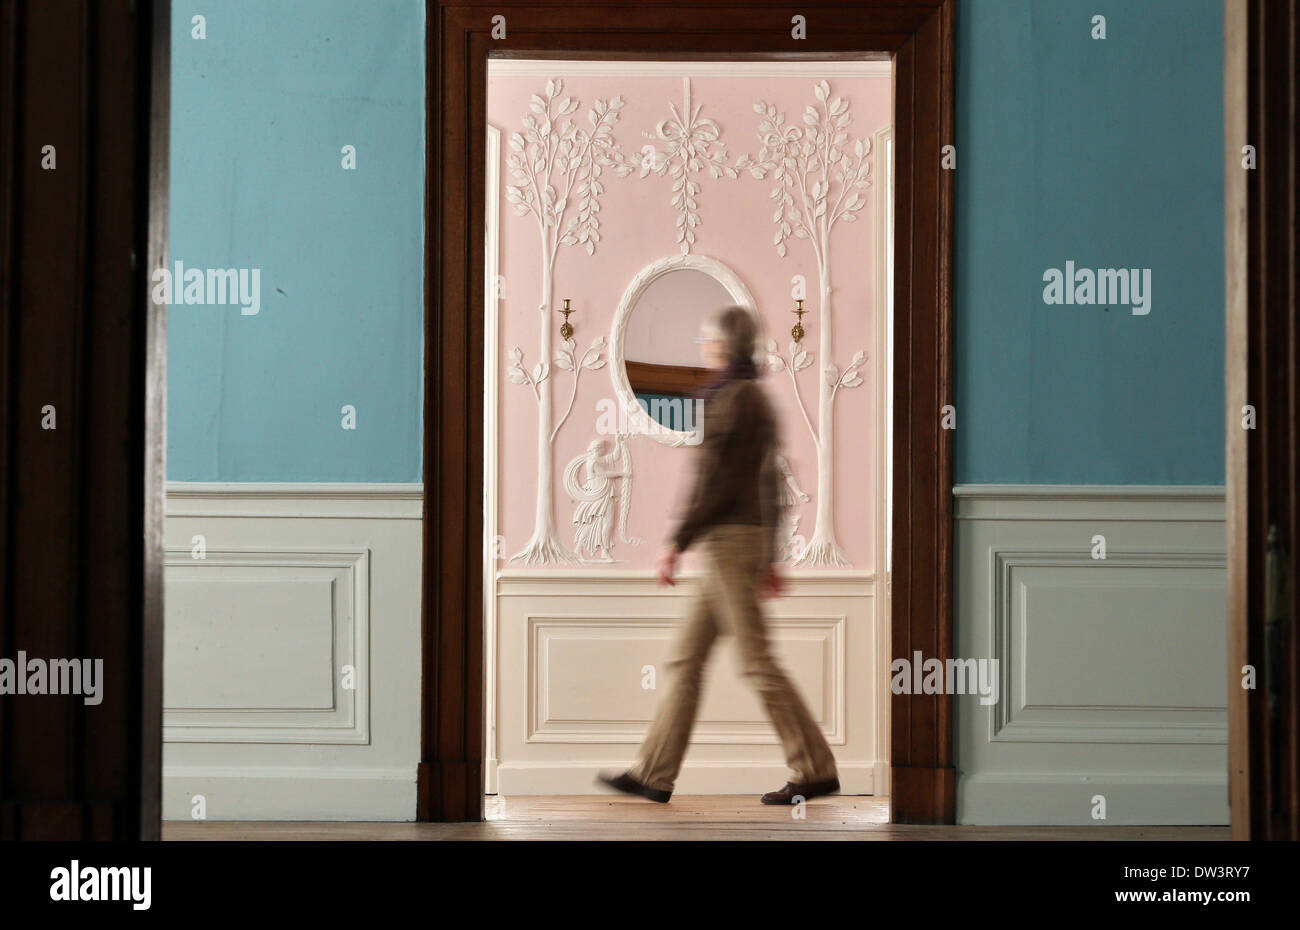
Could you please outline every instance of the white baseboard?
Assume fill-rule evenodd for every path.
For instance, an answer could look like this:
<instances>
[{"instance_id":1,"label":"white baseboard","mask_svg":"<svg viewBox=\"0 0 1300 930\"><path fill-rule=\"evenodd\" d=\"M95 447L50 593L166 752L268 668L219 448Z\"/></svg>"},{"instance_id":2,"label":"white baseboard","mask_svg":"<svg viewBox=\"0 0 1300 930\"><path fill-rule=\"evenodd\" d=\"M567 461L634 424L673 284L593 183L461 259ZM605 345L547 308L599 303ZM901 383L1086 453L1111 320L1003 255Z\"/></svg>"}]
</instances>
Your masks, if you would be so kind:
<instances>
[{"instance_id":1,"label":"white baseboard","mask_svg":"<svg viewBox=\"0 0 1300 930\"><path fill-rule=\"evenodd\" d=\"M989 773L963 776L958 782L959 824L1140 826L1155 825L1223 825L1229 823L1226 776L1216 777L1195 772L1144 778L1138 775L1038 776L1009 773ZM1104 798L1105 820L1094 817L1094 810L1101 811L1097 797Z\"/></svg>"},{"instance_id":2,"label":"white baseboard","mask_svg":"<svg viewBox=\"0 0 1300 930\"><path fill-rule=\"evenodd\" d=\"M414 770L329 770L322 768L279 769L254 766L247 769L193 768L164 768L162 809L163 820L194 820L195 796L202 796L205 820L368 821L413 821L416 814L416 774Z\"/></svg>"},{"instance_id":3,"label":"white baseboard","mask_svg":"<svg viewBox=\"0 0 1300 930\"><path fill-rule=\"evenodd\" d=\"M574 763L501 763L498 768L498 793L504 797L539 795L597 795L609 792L593 782L598 771L625 771L634 761L628 758L619 761ZM788 778L788 769L780 763L687 763L683 765L674 793L678 795L714 795L759 794L781 787ZM876 772L887 763L852 763L838 765L842 795L876 795L879 782Z\"/></svg>"}]
</instances>

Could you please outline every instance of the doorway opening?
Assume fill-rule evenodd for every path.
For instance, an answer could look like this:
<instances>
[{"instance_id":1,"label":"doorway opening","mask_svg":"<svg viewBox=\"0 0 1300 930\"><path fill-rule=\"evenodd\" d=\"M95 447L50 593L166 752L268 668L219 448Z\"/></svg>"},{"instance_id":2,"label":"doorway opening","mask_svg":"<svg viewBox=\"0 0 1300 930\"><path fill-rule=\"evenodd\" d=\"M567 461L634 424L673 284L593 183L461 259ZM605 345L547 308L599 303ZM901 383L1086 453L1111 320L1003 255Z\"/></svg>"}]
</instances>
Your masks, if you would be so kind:
<instances>
[{"instance_id":1,"label":"doorway opening","mask_svg":"<svg viewBox=\"0 0 1300 930\"><path fill-rule=\"evenodd\" d=\"M694 18L655 7L609 23L569 7L514 10L504 36L476 9L448 6L431 18L429 164L426 484L442 493L426 496L424 692L420 819L479 819L487 789L511 795L512 778L535 798L588 786L600 759L628 761L653 701L658 651L680 612L648 588L635 539L659 532L672 510L667 463L685 460L689 419L672 420L673 384L645 384L645 376L690 376L652 345L626 350L641 305L677 306L694 287L763 311L768 385L789 408L783 432L806 443L790 460L806 558L805 597L820 608L789 616L782 655L803 687L817 687L823 725L849 746L853 721L839 707L872 708L861 792L887 784L895 822L952 822L951 697L939 694L884 698L885 670L892 653L951 656L951 436L935 415L951 398L951 174L913 152L938 151L951 134L951 9L944 3L905 9L836 10L844 28L790 53L788 25L772 9L737 7L726 18L744 24L724 37L680 26ZM841 67L872 62L893 71L886 115L859 141L838 126L824 138L881 177L880 153L895 157L893 237L885 299L863 292L861 305L901 307L882 335L869 327L882 316L832 315L867 327L858 345L809 346L821 323L799 315L790 270L780 282L781 250L811 245L773 216L772 173L749 171L779 141L771 126L803 124L809 104L834 124L846 114L831 80L805 82L804 99L776 102L770 86L724 122L708 115L726 102L689 70L758 67ZM743 770L766 788L784 772L773 746L769 773L744 754L772 739L768 723L739 683L734 697L723 686L729 649L714 658L714 713L706 696L694 755L702 764L680 792L750 792L732 776ZM797 377L828 355L837 366L837 448L850 440L849 399L887 392L891 371L874 364L893 328L892 436L889 411L866 405L864 458L891 474L892 504L839 482L827 486L810 440L822 418L820 387ZM745 256L728 254L721 218L710 227L710 199L742 214L756 190L765 203L769 267L741 268ZM597 74L566 74L558 65L598 70L616 61L653 71L664 88L642 100L603 90ZM849 675L824 656L844 656L852 641L881 669L878 693L851 702ZM491 116L490 69L537 70L511 79L529 86L511 115ZM818 520L819 499L836 495L847 509L855 491L866 498L860 526ZM616 253L617 201L641 196L648 205L620 235L637 249ZM876 603L884 564L890 611L851 625L852 600ZM804 310L816 313L826 276L816 260L806 264ZM673 177L673 152L685 128L703 144ZM699 154L724 141L735 178ZM873 197L845 197L858 216L873 217ZM584 127L583 145L564 144L567 119ZM574 218L549 226L535 215L562 207ZM579 502L609 519L571 523ZM563 187L536 177L547 168L565 173ZM849 634L866 628L881 637L868 645ZM861 531L863 557L842 548ZM647 678L618 682L616 665ZM790 338L803 321L808 341Z\"/></svg>"},{"instance_id":2,"label":"doorway opening","mask_svg":"<svg viewBox=\"0 0 1300 930\"><path fill-rule=\"evenodd\" d=\"M782 518L779 559L790 588L766 610L771 643L836 756L843 797L823 802L840 818L888 819L888 515L892 60L577 60L489 58L487 70L484 296L484 564L485 810L490 817L642 815L592 795L596 769L626 768L666 687L673 630L694 585L664 588L653 578L656 547L670 532L698 442L704 381L696 335L708 314L730 303L754 314L760 334L754 357L781 425ZM710 658L701 710L673 803L692 817L724 818L786 780L780 749L759 702L738 671L733 641L726 636ZM684 575L698 574L702 557L688 552Z\"/></svg>"}]
</instances>

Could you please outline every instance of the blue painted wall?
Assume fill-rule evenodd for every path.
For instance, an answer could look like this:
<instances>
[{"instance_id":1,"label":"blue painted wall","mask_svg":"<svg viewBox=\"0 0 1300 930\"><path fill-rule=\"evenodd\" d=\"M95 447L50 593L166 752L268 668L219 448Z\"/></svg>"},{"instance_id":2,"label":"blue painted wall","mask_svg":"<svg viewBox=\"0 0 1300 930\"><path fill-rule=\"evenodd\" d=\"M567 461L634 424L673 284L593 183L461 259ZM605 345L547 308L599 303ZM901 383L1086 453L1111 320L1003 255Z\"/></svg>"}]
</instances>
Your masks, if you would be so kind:
<instances>
[{"instance_id":1,"label":"blue painted wall","mask_svg":"<svg viewBox=\"0 0 1300 930\"><path fill-rule=\"evenodd\" d=\"M169 313L168 477L176 481L417 481L421 479L424 141L424 0L175 0L173 5L170 256L190 267L261 268L261 311L245 317L237 306L172 306ZM342 146L357 146L357 171L342 170ZM356 407L356 431L341 429L343 405ZM191 38L191 17L206 16L207 38Z\"/></svg>"},{"instance_id":2,"label":"blue painted wall","mask_svg":"<svg viewBox=\"0 0 1300 930\"><path fill-rule=\"evenodd\" d=\"M960 4L958 19L956 342L957 389L956 480L961 483L1223 484L1224 322L1222 0L1162 0L1101 4L1091 0L979 0ZM1042 273L1069 260L1085 268L1151 268L1153 297L1149 316L1132 316L1130 309L1044 305ZM1106 15L1107 39L1091 39L1091 17Z\"/></svg>"},{"instance_id":3,"label":"blue painted wall","mask_svg":"<svg viewBox=\"0 0 1300 930\"><path fill-rule=\"evenodd\" d=\"M964 483L1223 483L1223 394L1222 14L1220 0L1158 0L1098 6L1093 0L979 0L961 3L958 20L957 193L957 481ZM404 481L420 479L424 17L422 0L177 0L174 7L171 243L173 256L191 266L262 267L262 311L246 318L234 307L173 307L170 316L168 477L181 480ZM1149 267L1153 273L1152 312L1141 318L1121 308L1045 306L1042 273L1071 259L1081 267ZM359 170L341 171L339 148L357 145ZM339 429L342 404L357 406L358 430ZM190 16L207 15L208 39L190 39ZM1090 39L1092 15L1107 15L1107 40Z\"/></svg>"}]
</instances>

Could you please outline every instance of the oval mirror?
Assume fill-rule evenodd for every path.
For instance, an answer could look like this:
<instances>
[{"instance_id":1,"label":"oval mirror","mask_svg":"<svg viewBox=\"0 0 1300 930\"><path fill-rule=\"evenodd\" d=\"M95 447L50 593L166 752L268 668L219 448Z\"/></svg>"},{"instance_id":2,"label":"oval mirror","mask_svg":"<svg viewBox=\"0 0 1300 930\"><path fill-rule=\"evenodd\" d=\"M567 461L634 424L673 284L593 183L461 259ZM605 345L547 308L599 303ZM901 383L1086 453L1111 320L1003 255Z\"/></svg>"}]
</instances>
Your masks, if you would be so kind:
<instances>
[{"instance_id":1,"label":"oval mirror","mask_svg":"<svg viewBox=\"0 0 1300 930\"><path fill-rule=\"evenodd\" d=\"M626 417L629 433L648 435L667 445L692 445L698 442L701 406L697 399L711 374L702 363L697 339L702 322L715 310L732 304L744 307L758 319L756 305L746 286L732 270L717 260L697 255L676 255L656 261L642 270L627 287L615 314L610 341L610 374ZM755 346L757 355L762 344L761 337Z\"/></svg>"}]
</instances>

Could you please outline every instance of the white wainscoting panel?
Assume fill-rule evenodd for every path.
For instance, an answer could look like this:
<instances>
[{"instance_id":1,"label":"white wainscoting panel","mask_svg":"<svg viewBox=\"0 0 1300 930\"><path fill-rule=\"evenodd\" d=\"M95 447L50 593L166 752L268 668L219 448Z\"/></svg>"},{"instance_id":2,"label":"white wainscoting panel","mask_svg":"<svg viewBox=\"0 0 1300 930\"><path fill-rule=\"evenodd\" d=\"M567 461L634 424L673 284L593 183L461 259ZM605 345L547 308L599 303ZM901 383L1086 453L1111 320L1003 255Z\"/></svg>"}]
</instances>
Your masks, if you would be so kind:
<instances>
[{"instance_id":1,"label":"white wainscoting panel","mask_svg":"<svg viewBox=\"0 0 1300 930\"><path fill-rule=\"evenodd\" d=\"M676 589L659 588L650 572L593 567L581 569L504 569L497 578L497 676L494 773L489 773L501 795L592 794L595 771L630 765L669 677L665 664L693 582L688 574ZM884 763L876 756L884 662L879 660L872 578L867 572L811 572L792 576L788 594L769 607L772 648L808 704L835 752L845 793L870 794L876 790ZM708 669L697 724L677 790L681 794L759 793L781 784L787 772L778 742L760 702L739 673L732 638L719 639Z\"/></svg>"},{"instance_id":2,"label":"white wainscoting panel","mask_svg":"<svg viewBox=\"0 0 1300 930\"><path fill-rule=\"evenodd\" d=\"M204 559L195 558L193 548L168 548L165 578L166 615L179 621L167 626L164 657L164 740L174 742L369 743L367 663L369 551L304 551L249 548L206 551Z\"/></svg>"},{"instance_id":3,"label":"white wainscoting panel","mask_svg":"<svg viewBox=\"0 0 1300 930\"><path fill-rule=\"evenodd\" d=\"M1224 499L1221 487L958 486L956 494L957 657L998 660L998 700L987 705L977 696L955 697L959 822L985 824L1227 824L1226 605ZM1106 820L1094 819L1098 796L1104 798Z\"/></svg>"},{"instance_id":4,"label":"white wainscoting panel","mask_svg":"<svg viewBox=\"0 0 1300 930\"><path fill-rule=\"evenodd\" d=\"M296 484L292 485L169 483L166 519L163 818L190 819L196 795L202 795L207 819L413 820L419 745L420 619L422 489L417 485Z\"/></svg>"}]
</instances>

